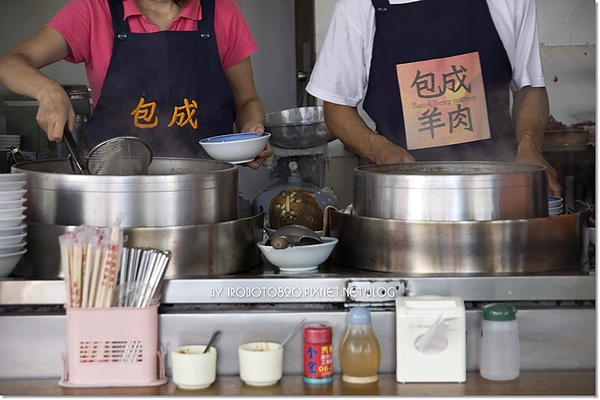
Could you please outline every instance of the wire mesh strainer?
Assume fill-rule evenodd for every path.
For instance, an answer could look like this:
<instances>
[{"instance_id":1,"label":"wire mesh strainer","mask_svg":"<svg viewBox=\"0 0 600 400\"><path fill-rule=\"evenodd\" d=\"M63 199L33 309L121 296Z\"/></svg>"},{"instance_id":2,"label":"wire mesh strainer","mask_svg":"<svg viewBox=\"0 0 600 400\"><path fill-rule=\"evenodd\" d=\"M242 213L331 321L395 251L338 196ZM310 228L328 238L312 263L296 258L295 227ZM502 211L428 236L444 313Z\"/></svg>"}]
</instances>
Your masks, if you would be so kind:
<instances>
[{"instance_id":1,"label":"wire mesh strainer","mask_svg":"<svg viewBox=\"0 0 600 400\"><path fill-rule=\"evenodd\" d=\"M94 147L89 153L86 159L87 163L87 168L91 174L100 175L142 175L148 173L148 169L153 157L152 150L147 142L137 137L125 136L127 137L117 137L103 142Z\"/></svg>"}]
</instances>

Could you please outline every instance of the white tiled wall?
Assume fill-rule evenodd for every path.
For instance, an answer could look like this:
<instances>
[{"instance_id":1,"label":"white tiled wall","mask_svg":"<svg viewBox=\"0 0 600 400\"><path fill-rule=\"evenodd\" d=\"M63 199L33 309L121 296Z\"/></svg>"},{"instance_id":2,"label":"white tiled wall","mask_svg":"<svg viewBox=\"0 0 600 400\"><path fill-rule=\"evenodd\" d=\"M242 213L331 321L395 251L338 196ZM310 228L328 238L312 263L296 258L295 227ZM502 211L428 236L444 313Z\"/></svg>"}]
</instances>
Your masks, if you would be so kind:
<instances>
[{"instance_id":1,"label":"white tiled wall","mask_svg":"<svg viewBox=\"0 0 600 400\"><path fill-rule=\"evenodd\" d=\"M551 112L557 120L567 124L588 120L596 121L596 82L595 69L597 57L596 52L596 41L597 37L596 16L597 6L593 0L537 0L540 39L546 82L550 100Z\"/></svg>"}]
</instances>

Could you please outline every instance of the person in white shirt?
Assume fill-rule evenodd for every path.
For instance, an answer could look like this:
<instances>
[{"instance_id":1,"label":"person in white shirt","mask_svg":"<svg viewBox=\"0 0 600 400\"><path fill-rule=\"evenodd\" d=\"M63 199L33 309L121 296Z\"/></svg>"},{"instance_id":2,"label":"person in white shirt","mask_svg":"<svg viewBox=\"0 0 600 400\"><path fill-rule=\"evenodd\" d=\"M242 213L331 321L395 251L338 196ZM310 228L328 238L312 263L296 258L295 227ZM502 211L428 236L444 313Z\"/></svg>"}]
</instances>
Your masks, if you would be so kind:
<instances>
[{"instance_id":1,"label":"person in white shirt","mask_svg":"<svg viewBox=\"0 0 600 400\"><path fill-rule=\"evenodd\" d=\"M422 161L505 161L541 165L547 168L550 194L561 195L562 189L556 179L556 171L543 157L541 147L549 115L548 97L545 87L538 39L535 0L337 0L327 34L307 88L310 94L323 100L327 126L346 146L360 156L378 164ZM360 103L375 125L373 130L359 113Z\"/></svg>"}]
</instances>

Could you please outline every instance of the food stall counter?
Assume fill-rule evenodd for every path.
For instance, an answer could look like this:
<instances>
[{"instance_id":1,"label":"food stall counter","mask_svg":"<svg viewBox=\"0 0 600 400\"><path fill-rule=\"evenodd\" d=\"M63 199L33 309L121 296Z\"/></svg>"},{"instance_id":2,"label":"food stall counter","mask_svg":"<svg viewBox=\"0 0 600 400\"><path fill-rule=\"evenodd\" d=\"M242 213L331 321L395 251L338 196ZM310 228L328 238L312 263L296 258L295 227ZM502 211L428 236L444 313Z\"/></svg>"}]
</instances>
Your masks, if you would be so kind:
<instances>
[{"instance_id":1,"label":"food stall counter","mask_svg":"<svg viewBox=\"0 0 600 400\"><path fill-rule=\"evenodd\" d=\"M181 390L171 381L165 385L152 387L90 388L82 389L64 388L59 386L57 380L0 380L0 394L8 396L20 395L53 396L67 395L82 396L90 395L97 396L180 396L297 396L307 395L326 396L355 396L359 395L400 396L513 396L517 395L538 396L589 396L596 395L596 380L595 371L530 371L522 372L518 379L507 381L493 381L484 379L477 373L468 373L466 383L397 383L394 374L381 374L379 382L367 385L351 385L344 382L339 374L335 374L333 383L318 385L305 384L300 375L284 375L281 381L274 385L263 387L246 386L237 376L219 376L213 385L205 389L195 390Z\"/></svg>"}]
</instances>

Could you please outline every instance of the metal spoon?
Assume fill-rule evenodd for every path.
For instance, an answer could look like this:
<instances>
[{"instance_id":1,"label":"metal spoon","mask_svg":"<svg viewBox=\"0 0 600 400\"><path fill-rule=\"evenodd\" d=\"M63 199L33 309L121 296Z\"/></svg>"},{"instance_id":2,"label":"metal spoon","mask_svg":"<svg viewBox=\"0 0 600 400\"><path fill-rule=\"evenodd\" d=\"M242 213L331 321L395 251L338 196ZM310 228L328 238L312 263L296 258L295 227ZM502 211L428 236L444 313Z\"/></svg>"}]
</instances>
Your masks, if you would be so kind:
<instances>
[{"instance_id":1,"label":"metal spoon","mask_svg":"<svg viewBox=\"0 0 600 400\"><path fill-rule=\"evenodd\" d=\"M222 331L218 330L214 332L207 345L203 353L207 353L209 349L216 341L220 336L221 332Z\"/></svg>"},{"instance_id":2,"label":"metal spoon","mask_svg":"<svg viewBox=\"0 0 600 400\"><path fill-rule=\"evenodd\" d=\"M268 246L270 245L277 249L283 249L289 246L318 244L323 243L322 239L316 232L309 228L301 225L287 225L280 228L270 235L268 240L264 243Z\"/></svg>"},{"instance_id":3,"label":"metal spoon","mask_svg":"<svg viewBox=\"0 0 600 400\"><path fill-rule=\"evenodd\" d=\"M273 248L276 249L284 249L290 246L290 243L288 239L284 236L279 236L272 239L270 239L270 243Z\"/></svg>"},{"instance_id":4,"label":"metal spoon","mask_svg":"<svg viewBox=\"0 0 600 400\"><path fill-rule=\"evenodd\" d=\"M289 335L285 338L281 344L282 347L289 341L298 330L302 327L306 320L304 318Z\"/></svg>"}]
</instances>

